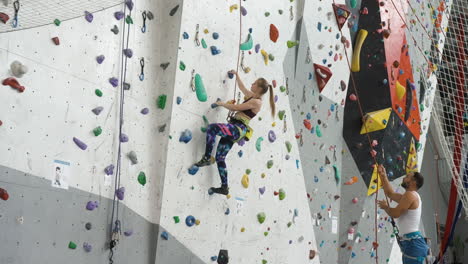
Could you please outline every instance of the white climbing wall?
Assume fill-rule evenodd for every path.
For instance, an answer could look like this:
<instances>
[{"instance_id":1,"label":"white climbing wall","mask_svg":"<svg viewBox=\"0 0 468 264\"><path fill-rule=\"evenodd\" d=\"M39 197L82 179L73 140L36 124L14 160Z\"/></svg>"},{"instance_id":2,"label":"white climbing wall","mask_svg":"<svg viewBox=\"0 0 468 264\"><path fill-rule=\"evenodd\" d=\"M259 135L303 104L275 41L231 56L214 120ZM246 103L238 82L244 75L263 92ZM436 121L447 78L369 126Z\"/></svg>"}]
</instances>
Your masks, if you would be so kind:
<instances>
[{"instance_id":1,"label":"white climbing wall","mask_svg":"<svg viewBox=\"0 0 468 264\"><path fill-rule=\"evenodd\" d=\"M104 168L111 164L116 165L118 130L119 87L115 88L108 82L111 77L120 78L122 50L122 31L117 36L109 30L116 24L122 30L124 19L117 21L114 17L114 12L124 10L122 5L94 13L94 20L90 24L82 17L62 22L60 26L50 25L2 34L0 38L0 73L2 77L11 76L9 70L11 62L17 60L28 66L29 72L17 80L27 88L22 94L6 86L0 86L0 120L4 121L0 129L0 165L19 170L46 179L53 179L53 160L62 160L71 162L71 172L68 182L71 187L113 199L115 177L111 177L111 186L106 185ZM157 223L160 211L155 208L159 203L161 181L164 170L167 132L160 133L158 128L170 119L170 100L165 110L157 109L156 100L159 95L171 93L177 50L169 47L177 47L178 24L181 20L177 15L170 17L169 12L175 5L166 1L136 1L133 13L134 24L131 29L129 46L135 54L128 61L127 82L132 85L125 98L123 133L129 136L129 141L122 144L122 168L121 185L126 188L126 196L123 202L149 221ZM143 10L151 11L156 18L151 21L147 20L147 33L140 32ZM132 150L137 152L139 163L132 166L126 154ZM139 81L140 67L139 61L145 57L145 81ZM89 145L85 151L78 148L73 141L74 136ZM136 180L140 171L146 172L147 182L144 187ZM104 109L98 117L90 110L101 105ZM98 126L102 127L103 133L96 138L92 132ZM104 55L105 59L101 65L95 61L98 55ZM165 72L158 64L171 62ZM52 41L53 36L60 38L60 45L56 46ZM145 107L149 108L149 115L143 115L139 112ZM95 96L95 88L104 92L102 97Z\"/></svg>"},{"instance_id":2,"label":"white climbing wall","mask_svg":"<svg viewBox=\"0 0 468 264\"><path fill-rule=\"evenodd\" d=\"M209 107L218 97L224 100L232 100L234 81L227 77L227 71L236 67L239 32L239 10L229 11L231 5L238 1L184 1L178 61L183 61L186 66L185 71L177 70L174 97L181 96L181 105L174 105L171 121L171 139L168 146L168 157L160 225L201 259L208 262L211 256L217 256L220 249L229 249L230 263L261 263L266 260L270 263L319 263L319 256L309 261L309 250L316 249L315 240L307 202L302 169L295 166L299 156L293 124L290 115L286 115L287 132L283 134L283 121L271 117L267 94L264 98L263 109L251 124L255 131L252 139L241 148L236 143L226 159L229 176L231 198L218 195L209 196L207 191L212 186L219 187L220 181L216 165L202 168L193 176L188 173L188 168L203 156L205 145L205 134L200 131L204 125L202 115L206 116L210 122L226 122L227 110L218 108L213 110ZM288 48L285 41L296 39L292 36L298 16L290 20L290 6L297 15L297 4L286 1L271 1L267 7L260 1L242 1L248 13L243 17L242 40L246 41L249 27L255 44L260 44L262 49L274 55L275 59L266 66L261 54L253 50L245 53L245 65L252 69L249 74L239 73L248 88L258 77L265 77L270 83L275 79L278 85L274 90L278 97L277 110L286 109L288 114L290 108L286 93L281 93L279 87L285 84L283 60ZM201 76L208 94L208 102L199 102L190 87L192 69ZM206 41L208 49L196 45L194 40L196 24L200 24L200 38ZM269 27L273 22L279 30L279 38L276 44L269 39ZM186 129L192 130L193 138L188 144L179 141L180 133ZM189 228L185 224L185 219L189 214L200 220L200 224ZM251 170L249 188L244 188L240 182L247 169ZM282 202L273 193L281 188L285 189L286 197ZM284 159L287 154L285 141L290 141L293 145L289 160ZM264 224L259 224L256 214L262 212L267 215ZM268 133L272 129L278 137L274 143L269 142ZM211 55L210 46L215 46L222 52L216 56ZM168 254L169 249L157 251L157 258ZM255 143L262 136L261 151L256 150ZM273 168L267 169L267 160L274 160ZM212 32L219 33L219 39L213 40ZM179 216L181 223L175 223L173 216ZM183 40L182 33L187 31L189 38ZM262 196L258 190L264 186L266 190ZM164 248L164 239L157 248ZM243 150L243 156L239 157L238 152ZM230 215L224 215L229 207ZM293 217L295 209L299 216ZM270 16L265 17L265 12L270 12ZM277 10L285 11L281 16Z\"/></svg>"}]
</instances>

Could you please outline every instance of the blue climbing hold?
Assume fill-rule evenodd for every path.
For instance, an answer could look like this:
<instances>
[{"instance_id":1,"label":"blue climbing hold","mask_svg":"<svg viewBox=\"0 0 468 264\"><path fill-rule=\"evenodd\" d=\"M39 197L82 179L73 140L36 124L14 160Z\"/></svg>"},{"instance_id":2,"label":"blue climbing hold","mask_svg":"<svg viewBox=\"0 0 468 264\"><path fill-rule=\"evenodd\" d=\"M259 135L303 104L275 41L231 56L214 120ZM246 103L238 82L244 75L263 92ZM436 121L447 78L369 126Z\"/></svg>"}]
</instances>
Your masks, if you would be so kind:
<instances>
[{"instance_id":1,"label":"blue climbing hold","mask_svg":"<svg viewBox=\"0 0 468 264\"><path fill-rule=\"evenodd\" d=\"M168 240L169 236L167 232L165 231L164 230L161 234L161 236L164 240Z\"/></svg>"},{"instance_id":2,"label":"blue climbing hold","mask_svg":"<svg viewBox=\"0 0 468 264\"><path fill-rule=\"evenodd\" d=\"M296 168L299 169L299 160L296 159Z\"/></svg>"},{"instance_id":3,"label":"blue climbing hold","mask_svg":"<svg viewBox=\"0 0 468 264\"><path fill-rule=\"evenodd\" d=\"M179 137L179 142L183 142L187 144L192 138L192 134L190 130L187 129L185 130L181 133L180 139Z\"/></svg>"},{"instance_id":4,"label":"blue climbing hold","mask_svg":"<svg viewBox=\"0 0 468 264\"><path fill-rule=\"evenodd\" d=\"M314 176L314 181L316 184L319 180L317 176Z\"/></svg>"},{"instance_id":5,"label":"blue climbing hold","mask_svg":"<svg viewBox=\"0 0 468 264\"><path fill-rule=\"evenodd\" d=\"M189 34L186 32L183 33L183 38L186 39L190 38L189 37Z\"/></svg>"},{"instance_id":6,"label":"blue climbing hold","mask_svg":"<svg viewBox=\"0 0 468 264\"><path fill-rule=\"evenodd\" d=\"M228 76L231 80L232 79L234 78L234 74L230 72L228 72Z\"/></svg>"},{"instance_id":7,"label":"blue climbing hold","mask_svg":"<svg viewBox=\"0 0 468 264\"><path fill-rule=\"evenodd\" d=\"M219 34L215 32L212 34L213 38L213 39L217 40L219 38Z\"/></svg>"},{"instance_id":8,"label":"blue climbing hold","mask_svg":"<svg viewBox=\"0 0 468 264\"><path fill-rule=\"evenodd\" d=\"M179 95L176 99L176 100L177 105L180 105L182 101L182 99Z\"/></svg>"},{"instance_id":9,"label":"blue climbing hold","mask_svg":"<svg viewBox=\"0 0 468 264\"><path fill-rule=\"evenodd\" d=\"M306 118L306 119L311 120L311 113L307 113Z\"/></svg>"},{"instance_id":10,"label":"blue climbing hold","mask_svg":"<svg viewBox=\"0 0 468 264\"><path fill-rule=\"evenodd\" d=\"M213 261L217 261L217 256L212 256L211 259Z\"/></svg>"},{"instance_id":11,"label":"blue climbing hold","mask_svg":"<svg viewBox=\"0 0 468 264\"><path fill-rule=\"evenodd\" d=\"M225 215L229 215L230 214L230 210L228 207L225 212Z\"/></svg>"},{"instance_id":12,"label":"blue climbing hold","mask_svg":"<svg viewBox=\"0 0 468 264\"><path fill-rule=\"evenodd\" d=\"M212 46L210 47L212 55L216 55L221 53L221 49L220 51L216 46Z\"/></svg>"},{"instance_id":13,"label":"blue climbing hold","mask_svg":"<svg viewBox=\"0 0 468 264\"><path fill-rule=\"evenodd\" d=\"M238 156L241 158L243 156L243 152L241 149L238 153Z\"/></svg>"},{"instance_id":14,"label":"blue climbing hold","mask_svg":"<svg viewBox=\"0 0 468 264\"><path fill-rule=\"evenodd\" d=\"M188 170L188 171L190 175L194 175L198 172L199 168L198 166L194 165L192 165Z\"/></svg>"},{"instance_id":15,"label":"blue climbing hold","mask_svg":"<svg viewBox=\"0 0 468 264\"><path fill-rule=\"evenodd\" d=\"M188 216L187 216L185 221L187 226L190 227L192 227L195 223L196 220L194 216L190 215Z\"/></svg>"}]
</instances>

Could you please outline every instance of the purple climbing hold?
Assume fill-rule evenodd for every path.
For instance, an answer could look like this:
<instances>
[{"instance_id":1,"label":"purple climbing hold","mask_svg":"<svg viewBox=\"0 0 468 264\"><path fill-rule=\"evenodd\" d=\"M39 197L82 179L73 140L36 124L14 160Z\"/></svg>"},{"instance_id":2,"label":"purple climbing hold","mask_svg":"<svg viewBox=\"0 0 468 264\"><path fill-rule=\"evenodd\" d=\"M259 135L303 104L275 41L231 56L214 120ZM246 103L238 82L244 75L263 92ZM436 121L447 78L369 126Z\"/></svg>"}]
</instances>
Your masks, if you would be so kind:
<instances>
[{"instance_id":1,"label":"purple climbing hold","mask_svg":"<svg viewBox=\"0 0 468 264\"><path fill-rule=\"evenodd\" d=\"M86 204L86 209L90 211L92 211L98 207L98 202L96 201L88 201L87 206Z\"/></svg>"},{"instance_id":2,"label":"purple climbing hold","mask_svg":"<svg viewBox=\"0 0 468 264\"><path fill-rule=\"evenodd\" d=\"M246 144L245 138L242 138L242 139L238 141L238 145L240 146L244 146L245 142Z\"/></svg>"},{"instance_id":3,"label":"purple climbing hold","mask_svg":"<svg viewBox=\"0 0 468 264\"><path fill-rule=\"evenodd\" d=\"M141 114L146 115L149 113L149 109L148 108L144 108L141 110Z\"/></svg>"},{"instance_id":4,"label":"purple climbing hold","mask_svg":"<svg viewBox=\"0 0 468 264\"><path fill-rule=\"evenodd\" d=\"M285 157L286 160L289 160L290 159L290 155L288 153Z\"/></svg>"},{"instance_id":5,"label":"purple climbing hold","mask_svg":"<svg viewBox=\"0 0 468 264\"><path fill-rule=\"evenodd\" d=\"M118 11L114 13L114 17L118 20L121 20L124 16L124 12L120 11Z\"/></svg>"},{"instance_id":6,"label":"purple climbing hold","mask_svg":"<svg viewBox=\"0 0 468 264\"><path fill-rule=\"evenodd\" d=\"M125 134L123 132L120 136L120 141L123 143L125 143L129 141L129 137Z\"/></svg>"},{"instance_id":7,"label":"purple climbing hold","mask_svg":"<svg viewBox=\"0 0 468 264\"><path fill-rule=\"evenodd\" d=\"M88 253L92 251L92 246L86 242L84 242L83 247L83 249L86 250L84 251Z\"/></svg>"},{"instance_id":8,"label":"purple climbing hold","mask_svg":"<svg viewBox=\"0 0 468 264\"><path fill-rule=\"evenodd\" d=\"M103 55L99 55L101 56L97 56L96 59L96 60L98 64L102 64L103 60L104 62L105 56Z\"/></svg>"},{"instance_id":9,"label":"purple climbing hold","mask_svg":"<svg viewBox=\"0 0 468 264\"><path fill-rule=\"evenodd\" d=\"M109 79L109 83L114 87L117 87L119 84L119 80L117 78L113 77Z\"/></svg>"},{"instance_id":10,"label":"purple climbing hold","mask_svg":"<svg viewBox=\"0 0 468 264\"><path fill-rule=\"evenodd\" d=\"M87 145L83 142L75 137L73 137L73 140L78 147L83 150L86 150L87 149Z\"/></svg>"},{"instance_id":11,"label":"purple climbing hold","mask_svg":"<svg viewBox=\"0 0 468 264\"><path fill-rule=\"evenodd\" d=\"M124 231L124 235L128 237L132 235L133 233L133 231L131 230L126 230L128 231Z\"/></svg>"},{"instance_id":12,"label":"purple climbing hold","mask_svg":"<svg viewBox=\"0 0 468 264\"><path fill-rule=\"evenodd\" d=\"M263 195L265 193L266 187L263 187L259 188L260 195L261 193Z\"/></svg>"},{"instance_id":13,"label":"purple climbing hold","mask_svg":"<svg viewBox=\"0 0 468 264\"><path fill-rule=\"evenodd\" d=\"M268 134L268 138L270 142L271 143L272 143L276 140L276 136L273 130L270 130Z\"/></svg>"},{"instance_id":14,"label":"purple climbing hold","mask_svg":"<svg viewBox=\"0 0 468 264\"><path fill-rule=\"evenodd\" d=\"M280 98L276 95L275 94L274 100L275 104L278 100Z\"/></svg>"},{"instance_id":15,"label":"purple climbing hold","mask_svg":"<svg viewBox=\"0 0 468 264\"><path fill-rule=\"evenodd\" d=\"M131 58L133 55L133 51L130 49L124 49L123 52L126 57Z\"/></svg>"},{"instance_id":16,"label":"purple climbing hold","mask_svg":"<svg viewBox=\"0 0 468 264\"><path fill-rule=\"evenodd\" d=\"M247 15L247 10L242 6L241 5L240 10L242 15L245 16Z\"/></svg>"},{"instance_id":17,"label":"purple climbing hold","mask_svg":"<svg viewBox=\"0 0 468 264\"><path fill-rule=\"evenodd\" d=\"M132 0L126 0L125 3L126 5L129 9L131 11L133 10L134 4Z\"/></svg>"},{"instance_id":18,"label":"purple climbing hold","mask_svg":"<svg viewBox=\"0 0 468 264\"><path fill-rule=\"evenodd\" d=\"M94 17L93 18L93 14L87 11L85 11L85 16L86 22L87 20L90 24L92 22Z\"/></svg>"},{"instance_id":19,"label":"purple climbing hold","mask_svg":"<svg viewBox=\"0 0 468 264\"><path fill-rule=\"evenodd\" d=\"M108 165L104 170L107 176L108 175L113 175L114 171L114 167L115 168L113 164L109 165Z\"/></svg>"},{"instance_id":20,"label":"purple climbing hold","mask_svg":"<svg viewBox=\"0 0 468 264\"><path fill-rule=\"evenodd\" d=\"M98 115L102 112L104 108L102 106L98 106L100 107L97 107L93 109L92 108L92 112L96 115Z\"/></svg>"},{"instance_id":21,"label":"purple climbing hold","mask_svg":"<svg viewBox=\"0 0 468 264\"><path fill-rule=\"evenodd\" d=\"M256 44L255 47L255 51L257 54L260 50L260 44Z\"/></svg>"},{"instance_id":22,"label":"purple climbing hold","mask_svg":"<svg viewBox=\"0 0 468 264\"><path fill-rule=\"evenodd\" d=\"M123 200L124 198L125 191L125 187L121 187L119 188L115 191L115 193L116 195L119 200Z\"/></svg>"}]
</instances>

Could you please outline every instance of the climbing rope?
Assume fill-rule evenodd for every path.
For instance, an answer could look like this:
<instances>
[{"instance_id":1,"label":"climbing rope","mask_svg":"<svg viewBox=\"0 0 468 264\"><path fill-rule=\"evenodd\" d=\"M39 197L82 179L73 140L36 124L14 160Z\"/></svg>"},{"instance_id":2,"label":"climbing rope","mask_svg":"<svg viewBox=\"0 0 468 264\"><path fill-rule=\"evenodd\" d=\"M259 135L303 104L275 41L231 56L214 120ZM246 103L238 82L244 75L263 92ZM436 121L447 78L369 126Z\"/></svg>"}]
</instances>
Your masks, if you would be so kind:
<instances>
[{"instance_id":1,"label":"climbing rope","mask_svg":"<svg viewBox=\"0 0 468 264\"><path fill-rule=\"evenodd\" d=\"M114 249L118 243L120 238L121 232L121 222L119 219L119 206L120 202L117 196L117 191L120 187L121 171L121 163L122 153L121 142L124 112L124 104L125 94L124 84L126 80L128 60L128 56L121 56L120 83L120 91L119 114L119 129L118 146L116 173L116 178L114 186L114 193L112 207L112 212L110 228L110 235L111 233L109 248L110 248L109 263L113 264ZM126 22L123 20L122 41L122 45L125 45L125 49L129 49L130 29L130 25L126 26ZM127 16L127 6L124 2L124 16ZM132 10L129 7L129 12L128 16L131 17ZM143 62L142 69L143 71L144 61Z\"/></svg>"},{"instance_id":2,"label":"climbing rope","mask_svg":"<svg viewBox=\"0 0 468 264\"><path fill-rule=\"evenodd\" d=\"M239 37L238 50L237 60L236 67L236 71L238 74L241 58L241 51L240 46L242 43L242 13L240 10L242 10L242 0L239 0ZM226 120L229 122L232 117L234 116L235 112L236 111L229 111ZM236 97L237 87L237 77L236 77L234 90L233 95L234 101ZM239 98L238 100L240 100L240 95Z\"/></svg>"}]
</instances>

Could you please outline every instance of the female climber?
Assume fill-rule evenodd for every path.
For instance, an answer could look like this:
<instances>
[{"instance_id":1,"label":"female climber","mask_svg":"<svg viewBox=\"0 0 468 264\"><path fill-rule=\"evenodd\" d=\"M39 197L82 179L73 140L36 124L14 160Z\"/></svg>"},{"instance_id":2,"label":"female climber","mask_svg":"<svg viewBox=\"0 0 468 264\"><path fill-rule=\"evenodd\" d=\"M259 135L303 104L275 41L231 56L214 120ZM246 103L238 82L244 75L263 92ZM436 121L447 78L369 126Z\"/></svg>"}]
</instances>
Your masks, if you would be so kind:
<instances>
[{"instance_id":1,"label":"female climber","mask_svg":"<svg viewBox=\"0 0 468 264\"><path fill-rule=\"evenodd\" d=\"M229 193L228 186L227 172L225 160L226 156L234 143L242 139L249 140L252 131L248 123L260 112L262 105L262 97L269 91L270 95L269 97L271 112L273 118L275 113L275 106L273 88L264 78L257 79L251 86L250 90L247 89L236 71L232 70L228 73L236 75L237 84L244 95L245 100L242 104L226 103L218 100L216 104L225 108L231 111L236 111L227 123L215 123L208 125L206 133L206 150L203 158L194 165L200 167L213 164L216 161L222 184L220 188L210 188L215 193L226 195ZM218 145L215 159L211 156L217 135L221 137Z\"/></svg>"}]
</instances>

